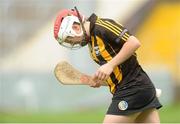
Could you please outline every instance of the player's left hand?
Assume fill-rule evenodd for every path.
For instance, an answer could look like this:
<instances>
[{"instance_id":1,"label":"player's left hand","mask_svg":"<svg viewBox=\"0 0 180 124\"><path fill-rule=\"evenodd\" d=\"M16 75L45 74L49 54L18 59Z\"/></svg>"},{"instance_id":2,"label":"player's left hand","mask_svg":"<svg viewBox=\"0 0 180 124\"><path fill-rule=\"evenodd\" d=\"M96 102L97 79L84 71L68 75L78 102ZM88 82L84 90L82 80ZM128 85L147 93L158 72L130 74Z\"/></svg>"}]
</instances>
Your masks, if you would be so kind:
<instances>
[{"instance_id":1,"label":"player's left hand","mask_svg":"<svg viewBox=\"0 0 180 124\"><path fill-rule=\"evenodd\" d=\"M97 79L101 81L103 81L107 80L110 75L113 71L113 66L109 63L107 63L101 66L100 67L96 72L93 77L93 79Z\"/></svg>"}]
</instances>

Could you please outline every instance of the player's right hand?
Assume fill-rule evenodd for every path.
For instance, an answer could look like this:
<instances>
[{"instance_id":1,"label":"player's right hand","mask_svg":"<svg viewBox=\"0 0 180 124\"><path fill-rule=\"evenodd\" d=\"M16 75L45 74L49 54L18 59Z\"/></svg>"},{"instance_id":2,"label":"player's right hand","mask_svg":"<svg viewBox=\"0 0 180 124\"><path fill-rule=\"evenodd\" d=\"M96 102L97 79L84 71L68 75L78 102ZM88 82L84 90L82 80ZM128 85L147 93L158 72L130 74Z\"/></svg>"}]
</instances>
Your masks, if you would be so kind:
<instances>
[{"instance_id":1,"label":"player's right hand","mask_svg":"<svg viewBox=\"0 0 180 124\"><path fill-rule=\"evenodd\" d=\"M98 88L101 86L102 82L103 81L96 79L98 78L92 78L90 81L89 85L91 86L89 87Z\"/></svg>"}]
</instances>

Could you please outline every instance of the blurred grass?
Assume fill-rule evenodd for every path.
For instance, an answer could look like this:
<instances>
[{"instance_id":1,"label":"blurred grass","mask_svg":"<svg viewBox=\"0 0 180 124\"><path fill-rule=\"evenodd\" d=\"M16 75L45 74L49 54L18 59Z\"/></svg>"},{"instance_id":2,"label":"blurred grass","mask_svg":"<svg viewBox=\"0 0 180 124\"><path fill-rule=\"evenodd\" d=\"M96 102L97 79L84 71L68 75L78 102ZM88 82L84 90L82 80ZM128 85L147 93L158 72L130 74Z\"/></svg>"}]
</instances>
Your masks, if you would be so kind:
<instances>
[{"instance_id":1,"label":"blurred grass","mask_svg":"<svg viewBox=\"0 0 180 124\"><path fill-rule=\"evenodd\" d=\"M86 122L89 123L99 123L97 122L101 123L104 117L105 109L95 109L91 110L85 110L76 112L60 113L33 113L25 114L17 113L19 114L8 113L0 114L0 124L1 122L16 123L20 122L23 123L55 123L59 122L60 123L75 123L73 122L80 123Z\"/></svg>"},{"instance_id":2,"label":"blurred grass","mask_svg":"<svg viewBox=\"0 0 180 124\"><path fill-rule=\"evenodd\" d=\"M4 113L0 113L0 122L17 123L39 123L53 123L57 122L62 123L83 123L83 122L90 123L101 123L103 120L106 109L102 109L96 109L80 111L81 112L57 113L32 113L26 114ZM160 110L160 114L161 122L164 123L175 123L180 122L180 104L174 104L176 105L165 106Z\"/></svg>"},{"instance_id":3,"label":"blurred grass","mask_svg":"<svg viewBox=\"0 0 180 124\"><path fill-rule=\"evenodd\" d=\"M169 106L162 106L164 107L160 109L160 118L162 123L180 123L180 104L173 104Z\"/></svg>"}]
</instances>

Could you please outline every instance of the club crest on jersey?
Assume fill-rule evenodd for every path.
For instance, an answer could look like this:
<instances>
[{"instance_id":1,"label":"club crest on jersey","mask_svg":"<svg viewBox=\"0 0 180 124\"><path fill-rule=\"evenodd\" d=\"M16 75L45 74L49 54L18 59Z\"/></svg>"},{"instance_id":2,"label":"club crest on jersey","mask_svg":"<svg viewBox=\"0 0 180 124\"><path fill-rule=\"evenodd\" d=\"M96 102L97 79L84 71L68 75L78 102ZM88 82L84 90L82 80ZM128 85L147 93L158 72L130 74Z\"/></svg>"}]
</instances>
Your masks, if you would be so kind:
<instances>
[{"instance_id":1,"label":"club crest on jersey","mask_svg":"<svg viewBox=\"0 0 180 124\"><path fill-rule=\"evenodd\" d=\"M128 107L128 103L125 101L123 100L119 102L118 107L120 110L126 110Z\"/></svg>"},{"instance_id":2,"label":"club crest on jersey","mask_svg":"<svg viewBox=\"0 0 180 124\"><path fill-rule=\"evenodd\" d=\"M100 51L98 46L95 46L94 49L96 56L99 56L100 55Z\"/></svg>"}]
</instances>

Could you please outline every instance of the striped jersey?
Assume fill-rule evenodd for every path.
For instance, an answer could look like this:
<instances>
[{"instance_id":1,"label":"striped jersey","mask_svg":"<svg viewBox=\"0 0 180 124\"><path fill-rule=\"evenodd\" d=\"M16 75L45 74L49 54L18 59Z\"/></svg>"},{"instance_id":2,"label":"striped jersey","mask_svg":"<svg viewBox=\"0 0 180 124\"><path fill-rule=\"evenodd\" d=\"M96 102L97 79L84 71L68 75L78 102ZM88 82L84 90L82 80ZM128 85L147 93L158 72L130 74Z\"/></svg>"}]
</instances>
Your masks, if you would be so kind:
<instances>
[{"instance_id":1,"label":"striped jersey","mask_svg":"<svg viewBox=\"0 0 180 124\"><path fill-rule=\"evenodd\" d=\"M121 49L123 45L128 39L131 35L127 29L122 25L114 21L115 20L101 18L97 17L94 13L89 17L88 21L90 21L90 41L88 45L89 46L90 54L92 58L97 64L102 65L106 63L112 59ZM133 74L139 69L136 69L140 67L136 58L136 54L134 53L131 57L121 64L115 67L109 78L107 79L107 83L112 94L116 91L118 85L121 85L125 83L127 84L131 78L132 80L135 75Z\"/></svg>"}]
</instances>

